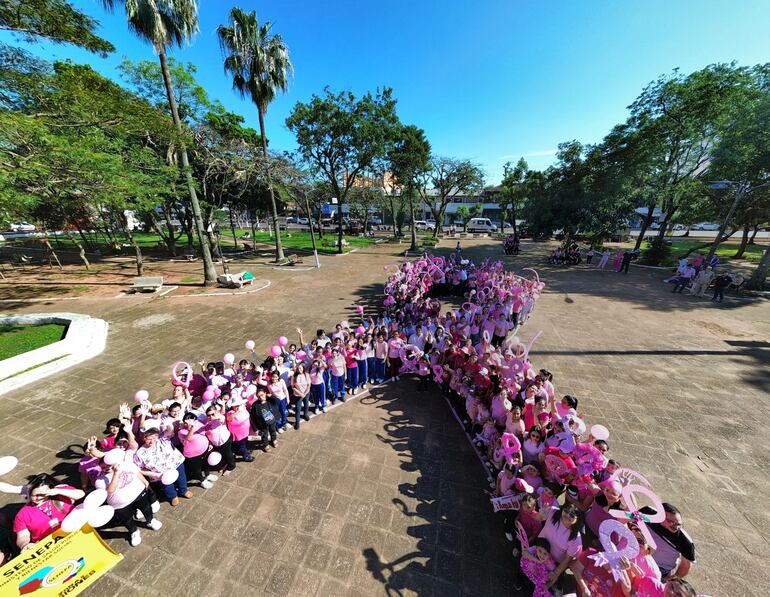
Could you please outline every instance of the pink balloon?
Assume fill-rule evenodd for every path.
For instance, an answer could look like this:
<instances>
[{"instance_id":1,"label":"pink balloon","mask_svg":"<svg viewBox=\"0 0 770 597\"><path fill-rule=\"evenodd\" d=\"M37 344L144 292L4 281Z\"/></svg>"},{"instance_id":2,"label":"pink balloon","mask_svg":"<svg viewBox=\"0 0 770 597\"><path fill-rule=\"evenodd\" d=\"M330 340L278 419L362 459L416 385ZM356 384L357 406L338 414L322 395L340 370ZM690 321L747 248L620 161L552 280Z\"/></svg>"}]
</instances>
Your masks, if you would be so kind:
<instances>
[{"instance_id":1,"label":"pink balloon","mask_svg":"<svg viewBox=\"0 0 770 597\"><path fill-rule=\"evenodd\" d=\"M360 305L359 305L355 307L356 314L357 313L362 314L364 311L364 307Z\"/></svg>"},{"instance_id":2,"label":"pink balloon","mask_svg":"<svg viewBox=\"0 0 770 597\"><path fill-rule=\"evenodd\" d=\"M513 456L518 453L521 448L520 442L514 434L506 432L501 437L501 441L502 449L506 459L509 464L513 461Z\"/></svg>"},{"instance_id":3,"label":"pink balloon","mask_svg":"<svg viewBox=\"0 0 770 597\"><path fill-rule=\"evenodd\" d=\"M217 386L214 390L214 394L215 398L219 398L221 395L221 389L218 387Z\"/></svg>"},{"instance_id":4,"label":"pink balloon","mask_svg":"<svg viewBox=\"0 0 770 597\"><path fill-rule=\"evenodd\" d=\"M80 504L73 509L63 520L60 528L67 533L71 533L80 530L88 521L90 511L85 508L83 504Z\"/></svg>"},{"instance_id":5,"label":"pink balloon","mask_svg":"<svg viewBox=\"0 0 770 597\"><path fill-rule=\"evenodd\" d=\"M226 353L223 358L224 363L228 365L230 365L234 364L235 360L235 356L231 353Z\"/></svg>"},{"instance_id":6,"label":"pink balloon","mask_svg":"<svg viewBox=\"0 0 770 597\"><path fill-rule=\"evenodd\" d=\"M185 457L191 458L199 456L205 452L208 448L209 442L206 436L199 433L194 433L192 438L183 444L183 453Z\"/></svg>"},{"instance_id":7,"label":"pink balloon","mask_svg":"<svg viewBox=\"0 0 770 597\"><path fill-rule=\"evenodd\" d=\"M254 351L255 347L255 342L252 340L248 340L245 345L246 349L250 351Z\"/></svg>"},{"instance_id":8,"label":"pink balloon","mask_svg":"<svg viewBox=\"0 0 770 597\"><path fill-rule=\"evenodd\" d=\"M364 327L362 326L358 326L355 331L356 331L356 334L360 336L364 335L366 331Z\"/></svg>"},{"instance_id":9,"label":"pink balloon","mask_svg":"<svg viewBox=\"0 0 770 597\"><path fill-rule=\"evenodd\" d=\"M222 454L216 451L212 451L208 456L207 461L210 466L217 466L221 462L222 458Z\"/></svg>"},{"instance_id":10,"label":"pink balloon","mask_svg":"<svg viewBox=\"0 0 770 597\"><path fill-rule=\"evenodd\" d=\"M277 345L275 345L271 347L270 352L273 357L277 357L281 355L282 351L281 346Z\"/></svg>"},{"instance_id":11,"label":"pink balloon","mask_svg":"<svg viewBox=\"0 0 770 597\"><path fill-rule=\"evenodd\" d=\"M307 353L304 351L299 350L295 354L296 358L300 361L304 361L307 357Z\"/></svg>"},{"instance_id":12,"label":"pink balloon","mask_svg":"<svg viewBox=\"0 0 770 597\"><path fill-rule=\"evenodd\" d=\"M134 395L134 400L138 402L142 402L148 400L149 398L149 392L146 390L138 390Z\"/></svg>"},{"instance_id":13,"label":"pink balloon","mask_svg":"<svg viewBox=\"0 0 770 597\"><path fill-rule=\"evenodd\" d=\"M102 505L95 509L89 511L87 522L93 528L98 528L110 522L114 515L114 507L107 505Z\"/></svg>"},{"instance_id":14,"label":"pink balloon","mask_svg":"<svg viewBox=\"0 0 770 597\"><path fill-rule=\"evenodd\" d=\"M104 489L99 489L97 488L90 492L85 498L83 502L84 507L88 510L91 511L97 508L106 502L108 495L107 491Z\"/></svg>"},{"instance_id":15,"label":"pink balloon","mask_svg":"<svg viewBox=\"0 0 770 597\"><path fill-rule=\"evenodd\" d=\"M103 458L104 463L110 466L117 464L124 461L126 454L124 450L117 448L107 452Z\"/></svg>"},{"instance_id":16,"label":"pink balloon","mask_svg":"<svg viewBox=\"0 0 770 597\"><path fill-rule=\"evenodd\" d=\"M598 424L591 426L591 435L597 440L606 440L609 436L609 431L605 426Z\"/></svg>"},{"instance_id":17,"label":"pink balloon","mask_svg":"<svg viewBox=\"0 0 770 597\"><path fill-rule=\"evenodd\" d=\"M288 339L284 336L280 336L277 340L277 344L282 347L286 346L288 343Z\"/></svg>"},{"instance_id":18,"label":"pink balloon","mask_svg":"<svg viewBox=\"0 0 770 597\"><path fill-rule=\"evenodd\" d=\"M163 485L170 485L176 482L179 476L177 469L172 469L167 471L162 474L160 480Z\"/></svg>"},{"instance_id":19,"label":"pink balloon","mask_svg":"<svg viewBox=\"0 0 770 597\"><path fill-rule=\"evenodd\" d=\"M203 400L208 402L214 400L216 396L215 397L215 392L212 390L208 390L208 389L203 393L202 398Z\"/></svg>"},{"instance_id":20,"label":"pink balloon","mask_svg":"<svg viewBox=\"0 0 770 597\"><path fill-rule=\"evenodd\" d=\"M641 532L650 546L655 549L657 545L648 528L646 523L659 523L665 520L665 512L660 498L650 489L641 485L629 484L622 488L621 500L628 511L612 509L608 512L616 518L635 520ZM643 514L639 511L639 507L636 498L636 494L645 495L652 503L652 507L656 513L652 515Z\"/></svg>"}]
</instances>

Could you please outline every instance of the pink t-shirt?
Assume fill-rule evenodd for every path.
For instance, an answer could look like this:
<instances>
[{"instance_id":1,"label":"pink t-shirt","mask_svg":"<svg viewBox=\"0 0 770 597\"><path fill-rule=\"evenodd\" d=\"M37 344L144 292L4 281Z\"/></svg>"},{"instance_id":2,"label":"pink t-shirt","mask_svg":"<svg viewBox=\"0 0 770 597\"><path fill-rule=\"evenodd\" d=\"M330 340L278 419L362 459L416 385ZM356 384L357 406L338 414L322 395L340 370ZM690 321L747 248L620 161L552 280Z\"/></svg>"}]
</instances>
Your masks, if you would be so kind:
<instances>
[{"instance_id":1,"label":"pink t-shirt","mask_svg":"<svg viewBox=\"0 0 770 597\"><path fill-rule=\"evenodd\" d=\"M62 521L74 507L72 501L57 495L54 500L48 498L38 506L27 504L19 511L14 520L13 531L17 533L26 530L30 533L31 542L36 543L50 534L60 526ZM58 485L54 488L63 489L76 489L67 485ZM55 505L54 501L61 502L61 509Z\"/></svg>"},{"instance_id":2,"label":"pink t-shirt","mask_svg":"<svg viewBox=\"0 0 770 597\"><path fill-rule=\"evenodd\" d=\"M281 379L276 383L270 383L267 387L268 393L274 396L280 400L288 400L289 395L287 387L285 382Z\"/></svg>"},{"instance_id":3,"label":"pink t-shirt","mask_svg":"<svg viewBox=\"0 0 770 597\"><path fill-rule=\"evenodd\" d=\"M129 505L144 491L145 487L144 483L138 477L139 471L138 467L133 463L133 455L125 459L121 466L117 488L113 493L108 495L106 503L116 509L120 509ZM112 471L108 471L96 479L95 484L95 488L107 489L113 475Z\"/></svg>"},{"instance_id":4,"label":"pink t-shirt","mask_svg":"<svg viewBox=\"0 0 770 597\"><path fill-rule=\"evenodd\" d=\"M375 358L380 359L385 359L388 353L388 346L387 342L382 342L376 342L374 348L375 354Z\"/></svg>"},{"instance_id":5,"label":"pink t-shirt","mask_svg":"<svg viewBox=\"0 0 770 597\"><path fill-rule=\"evenodd\" d=\"M562 562L567 555L573 558L577 558L582 550L582 538L579 531L573 540L569 538L571 529L563 525L559 519L555 525L551 519L555 512L558 512L558 507L553 507L547 511L545 524L539 535L550 542L551 550L550 548L551 555L557 563Z\"/></svg>"},{"instance_id":6,"label":"pink t-shirt","mask_svg":"<svg viewBox=\"0 0 770 597\"><path fill-rule=\"evenodd\" d=\"M342 355L338 355L329 361L329 365L331 370L331 374L337 377L341 376L345 374L345 359Z\"/></svg>"},{"instance_id":7,"label":"pink t-shirt","mask_svg":"<svg viewBox=\"0 0 770 597\"><path fill-rule=\"evenodd\" d=\"M400 355L400 351L404 344L403 340L399 338L394 338L388 341L388 358L398 358Z\"/></svg>"},{"instance_id":8,"label":"pink t-shirt","mask_svg":"<svg viewBox=\"0 0 770 597\"><path fill-rule=\"evenodd\" d=\"M312 368L310 372L311 382L312 385L321 385L324 383L323 374L324 368Z\"/></svg>"},{"instance_id":9,"label":"pink t-shirt","mask_svg":"<svg viewBox=\"0 0 770 597\"><path fill-rule=\"evenodd\" d=\"M508 476L506 471L502 471L498 474L498 478L500 482L499 485L501 495L508 495L514 492L510 489L513 487L516 477L513 475Z\"/></svg>"},{"instance_id":10,"label":"pink t-shirt","mask_svg":"<svg viewBox=\"0 0 770 597\"><path fill-rule=\"evenodd\" d=\"M231 435L225 423L219 420L210 420L204 427L205 432L207 437L213 446L217 447L221 446L227 442Z\"/></svg>"},{"instance_id":11,"label":"pink t-shirt","mask_svg":"<svg viewBox=\"0 0 770 597\"><path fill-rule=\"evenodd\" d=\"M236 409L228 411L226 415L227 426L233 437L233 441L238 441L247 437L248 437L250 429L250 420L249 413L242 407L240 406Z\"/></svg>"}]
</instances>

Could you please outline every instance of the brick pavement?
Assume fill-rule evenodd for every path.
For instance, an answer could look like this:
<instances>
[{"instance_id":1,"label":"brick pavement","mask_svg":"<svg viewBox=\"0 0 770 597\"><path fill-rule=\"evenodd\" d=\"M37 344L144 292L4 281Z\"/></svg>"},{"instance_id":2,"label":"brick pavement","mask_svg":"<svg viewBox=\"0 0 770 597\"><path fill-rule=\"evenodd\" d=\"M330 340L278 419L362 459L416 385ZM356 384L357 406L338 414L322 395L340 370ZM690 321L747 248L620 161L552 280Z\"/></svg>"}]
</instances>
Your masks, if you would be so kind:
<instances>
[{"instance_id":1,"label":"brick pavement","mask_svg":"<svg viewBox=\"0 0 770 597\"><path fill-rule=\"evenodd\" d=\"M484 476L438 397L415 396L400 387L368 400L338 409L286 438L276 452L233 474L172 513L162 507L163 530L131 550L121 537L114 543L128 558L92 590L92 594L133 594L149 584L157 593L180 594L284 593L329 595L393 591L451 594L450 586L489 595L507 582L505 546L491 526L480 492ZM715 595L765 595L770 578L763 564L770 552L770 519L758 499L770 486L770 458L762 443L767 434L761 417L768 407L770 310L766 301L729 299L721 308L687 296L671 295L659 272L634 268L629 276L579 269L567 270L539 267L548 286L522 336L525 341L540 328L544 331L531 353L535 364L553 370L558 391L576 393L590 422L604 422L611 431L612 456L646 474L660 494L683 510L686 526L696 541L699 561L691 576L699 591ZM7 395L0 400L0 454L16 454L22 462L11 480L46 469L66 476L77 458L75 448L141 386L160 398L171 362L234 351L252 337L263 352L279 332L292 332L297 323L307 330L353 315L352 303L377 304L384 276L383 267L399 260L392 246L381 246L342 257L323 257L321 271L259 270L256 275L273 283L266 291L241 297L172 299L133 297L111 301L68 301L65 308L106 318L112 327L106 353L57 377ZM523 255L505 258L514 268L541 263L547 246L525 243ZM497 243L471 240L466 251L475 256L500 255ZM372 475L379 468L377 482L354 483L345 471ZM20 308L24 312L61 310L62 302ZM435 447L439 442L451 450L440 461ZM217 528L227 539L210 541ZM326 575L307 573L322 566Z\"/></svg>"}]
</instances>

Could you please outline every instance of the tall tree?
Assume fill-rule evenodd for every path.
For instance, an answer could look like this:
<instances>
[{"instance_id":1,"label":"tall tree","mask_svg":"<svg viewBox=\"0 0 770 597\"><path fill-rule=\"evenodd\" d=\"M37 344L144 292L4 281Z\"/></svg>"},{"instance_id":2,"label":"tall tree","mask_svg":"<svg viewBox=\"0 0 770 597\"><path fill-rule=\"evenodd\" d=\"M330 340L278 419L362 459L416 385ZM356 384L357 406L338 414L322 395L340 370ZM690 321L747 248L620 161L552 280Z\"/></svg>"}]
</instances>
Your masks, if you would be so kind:
<instances>
[{"instance_id":1,"label":"tall tree","mask_svg":"<svg viewBox=\"0 0 770 597\"><path fill-rule=\"evenodd\" d=\"M288 79L293 69L289 56L289 50L279 34L271 35L272 24L268 21L260 25L255 11L245 12L237 7L230 10L230 26L218 26L217 32L222 50L225 55L224 65L225 71L233 76L233 88L243 97L249 97L257 107L264 159L268 159L267 140L265 133L264 117L270 104L278 91L285 91L288 86ZM267 185L270 193L273 225L276 247L276 261L282 261L284 257L278 221L277 208L272 184L268 171Z\"/></svg>"},{"instance_id":2,"label":"tall tree","mask_svg":"<svg viewBox=\"0 0 770 597\"><path fill-rule=\"evenodd\" d=\"M514 236L517 236L517 207L526 197L526 187L525 182L529 167L525 159L521 157L514 167L509 162L504 165L504 172L503 179L501 183L501 194L502 229L504 226L507 206L511 205L511 218Z\"/></svg>"},{"instance_id":3,"label":"tall tree","mask_svg":"<svg viewBox=\"0 0 770 597\"><path fill-rule=\"evenodd\" d=\"M350 190L361 175L371 170L374 163L385 158L400 124L395 111L396 102L392 97L392 90L387 87L373 96L369 92L359 100L350 92L334 93L326 87L324 97L314 96L309 103L298 102L286 122L287 126L296 136L300 155L316 174L328 181L338 201L339 211L341 215ZM342 252L342 225L338 233L338 252Z\"/></svg>"},{"instance_id":4,"label":"tall tree","mask_svg":"<svg viewBox=\"0 0 770 597\"><path fill-rule=\"evenodd\" d=\"M401 188L401 192L406 196L409 204L411 221L411 245L410 250L417 251L417 246L415 220L416 221L414 196L418 178L430 170L430 145L426 138L423 130L413 125L402 126L396 134L395 141L389 153L390 170Z\"/></svg>"},{"instance_id":5,"label":"tall tree","mask_svg":"<svg viewBox=\"0 0 770 597\"><path fill-rule=\"evenodd\" d=\"M428 206L437 223L433 233L435 239L438 235L443 224L447 207L456 197L471 195L481 190L484 183L483 169L469 160L461 160L444 157L432 157L429 171L423 176L417 178L423 183L417 186L423 200Z\"/></svg>"},{"instance_id":6,"label":"tall tree","mask_svg":"<svg viewBox=\"0 0 770 597\"><path fill-rule=\"evenodd\" d=\"M110 11L119 3L123 3L129 27L140 37L151 43L159 58L168 101L174 124L180 139L178 152L183 173L190 198L194 221L200 244L204 267L204 285L212 285L216 283L216 272L209 245L206 239L202 216L184 139L184 132L171 80L166 49L173 45L179 46L198 32L197 0L100 0Z\"/></svg>"},{"instance_id":7,"label":"tall tree","mask_svg":"<svg viewBox=\"0 0 770 597\"><path fill-rule=\"evenodd\" d=\"M99 24L97 21L76 8L68 0L1 0L0 5L0 30L8 30L30 41L37 41L39 37L58 43L70 43L104 56L114 51L114 46L108 41L96 35L95 31Z\"/></svg>"}]
</instances>

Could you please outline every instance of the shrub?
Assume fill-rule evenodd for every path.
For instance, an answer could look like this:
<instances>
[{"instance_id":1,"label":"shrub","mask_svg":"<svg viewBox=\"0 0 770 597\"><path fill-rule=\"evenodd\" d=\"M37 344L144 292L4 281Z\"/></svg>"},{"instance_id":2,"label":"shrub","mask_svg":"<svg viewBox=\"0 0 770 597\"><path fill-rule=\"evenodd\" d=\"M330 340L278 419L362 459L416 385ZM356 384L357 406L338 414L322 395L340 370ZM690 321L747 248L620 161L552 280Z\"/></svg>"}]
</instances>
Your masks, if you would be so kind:
<instances>
[{"instance_id":1,"label":"shrub","mask_svg":"<svg viewBox=\"0 0 770 597\"><path fill-rule=\"evenodd\" d=\"M654 239L648 242L648 246L642 253L640 262L649 265L659 265L669 258L671 251L671 242L659 237L655 237Z\"/></svg>"}]
</instances>

